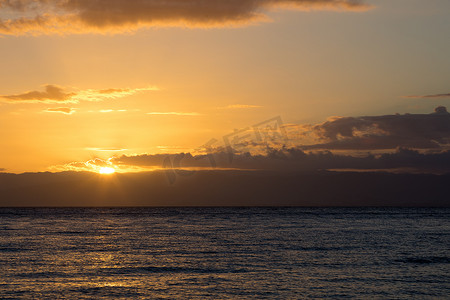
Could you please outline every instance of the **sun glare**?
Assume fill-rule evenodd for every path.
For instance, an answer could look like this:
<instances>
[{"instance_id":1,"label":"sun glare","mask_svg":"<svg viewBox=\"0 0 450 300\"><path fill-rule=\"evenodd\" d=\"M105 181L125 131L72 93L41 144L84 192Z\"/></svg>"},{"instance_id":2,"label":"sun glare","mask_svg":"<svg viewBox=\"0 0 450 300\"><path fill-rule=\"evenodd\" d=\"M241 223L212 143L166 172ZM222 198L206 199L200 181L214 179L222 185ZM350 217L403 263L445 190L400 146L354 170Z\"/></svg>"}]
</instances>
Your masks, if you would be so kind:
<instances>
[{"instance_id":1,"label":"sun glare","mask_svg":"<svg viewBox=\"0 0 450 300\"><path fill-rule=\"evenodd\" d=\"M111 167L101 167L99 171L100 174L111 174L115 173L115 169Z\"/></svg>"}]
</instances>

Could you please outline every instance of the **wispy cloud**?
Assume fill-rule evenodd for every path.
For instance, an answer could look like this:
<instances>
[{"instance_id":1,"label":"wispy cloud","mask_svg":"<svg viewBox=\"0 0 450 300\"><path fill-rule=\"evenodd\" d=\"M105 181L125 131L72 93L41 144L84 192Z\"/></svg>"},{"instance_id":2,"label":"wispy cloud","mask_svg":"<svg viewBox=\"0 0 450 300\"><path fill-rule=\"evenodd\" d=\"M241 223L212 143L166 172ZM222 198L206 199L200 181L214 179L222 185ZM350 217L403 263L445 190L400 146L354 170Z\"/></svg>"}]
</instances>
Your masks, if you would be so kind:
<instances>
[{"instance_id":1,"label":"wispy cloud","mask_svg":"<svg viewBox=\"0 0 450 300\"><path fill-rule=\"evenodd\" d=\"M68 107L62 107L58 108L49 108L44 111L45 112L53 113L57 113L68 114L68 115L72 114L76 112L76 109Z\"/></svg>"},{"instance_id":2,"label":"wispy cloud","mask_svg":"<svg viewBox=\"0 0 450 300\"><path fill-rule=\"evenodd\" d=\"M104 109L106 110L101 110L98 112L103 113L119 112L124 112L128 111L124 109L119 110L109 109Z\"/></svg>"},{"instance_id":3,"label":"wispy cloud","mask_svg":"<svg viewBox=\"0 0 450 300\"><path fill-rule=\"evenodd\" d=\"M442 94L421 95L415 95L403 96L403 98L450 98L450 93L444 93Z\"/></svg>"},{"instance_id":4,"label":"wispy cloud","mask_svg":"<svg viewBox=\"0 0 450 300\"><path fill-rule=\"evenodd\" d=\"M262 108L263 106L256 105L240 104L233 104L235 105L230 105L222 107L217 108L220 109L239 109L256 108Z\"/></svg>"},{"instance_id":5,"label":"wispy cloud","mask_svg":"<svg viewBox=\"0 0 450 300\"><path fill-rule=\"evenodd\" d=\"M71 88L67 88L55 85L44 85L44 91L29 91L17 94L7 95L0 95L0 100L13 103L16 102L26 102L31 103L35 102L56 103L77 103L81 101L100 101L121 98L141 92L158 90L158 88L151 86L142 88L104 89L97 90L95 89L87 89L83 90Z\"/></svg>"},{"instance_id":6,"label":"wispy cloud","mask_svg":"<svg viewBox=\"0 0 450 300\"><path fill-rule=\"evenodd\" d=\"M186 116L199 116L202 114L195 112L149 112L146 114L151 115L169 115Z\"/></svg>"},{"instance_id":7,"label":"wispy cloud","mask_svg":"<svg viewBox=\"0 0 450 300\"><path fill-rule=\"evenodd\" d=\"M165 151L170 150L178 150L176 151L185 150L190 150L190 148L183 147L179 146L165 146L161 145L156 147L157 149Z\"/></svg>"},{"instance_id":8,"label":"wispy cloud","mask_svg":"<svg viewBox=\"0 0 450 300\"><path fill-rule=\"evenodd\" d=\"M136 88L113 89L109 89L97 90L93 89L83 90L79 92L75 98L75 100L80 101L101 101L111 99L115 99L133 95L141 92L154 91L158 90L158 88L153 86L148 86L150 87Z\"/></svg>"},{"instance_id":9,"label":"wispy cloud","mask_svg":"<svg viewBox=\"0 0 450 300\"><path fill-rule=\"evenodd\" d=\"M0 21L0 34L14 35L35 34L102 33L127 32L146 27L174 26L185 27L209 27L242 26L257 22L268 20L267 12L274 9L323 10L362 11L372 8L361 0L207 0L149 0L145 1L139 0L19 0L0 0L0 6L4 16Z\"/></svg>"}]
</instances>

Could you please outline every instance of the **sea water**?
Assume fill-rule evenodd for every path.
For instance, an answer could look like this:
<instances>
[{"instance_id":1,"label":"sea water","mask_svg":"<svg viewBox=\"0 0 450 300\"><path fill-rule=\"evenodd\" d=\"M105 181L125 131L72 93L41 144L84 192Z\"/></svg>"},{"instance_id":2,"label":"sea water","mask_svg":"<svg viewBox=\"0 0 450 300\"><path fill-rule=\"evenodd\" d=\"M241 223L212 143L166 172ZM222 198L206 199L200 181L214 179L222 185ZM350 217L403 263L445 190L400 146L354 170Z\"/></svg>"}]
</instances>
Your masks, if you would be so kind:
<instances>
[{"instance_id":1,"label":"sea water","mask_svg":"<svg viewBox=\"0 0 450 300\"><path fill-rule=\"evenodd\" d=\"M334 298L393 298L398 299L450 297L450 210L433 208L34 208L20 209L4 208L0 210L0 299L128 299L292 299L329 297Z\"/></svg>"}]
</instances>

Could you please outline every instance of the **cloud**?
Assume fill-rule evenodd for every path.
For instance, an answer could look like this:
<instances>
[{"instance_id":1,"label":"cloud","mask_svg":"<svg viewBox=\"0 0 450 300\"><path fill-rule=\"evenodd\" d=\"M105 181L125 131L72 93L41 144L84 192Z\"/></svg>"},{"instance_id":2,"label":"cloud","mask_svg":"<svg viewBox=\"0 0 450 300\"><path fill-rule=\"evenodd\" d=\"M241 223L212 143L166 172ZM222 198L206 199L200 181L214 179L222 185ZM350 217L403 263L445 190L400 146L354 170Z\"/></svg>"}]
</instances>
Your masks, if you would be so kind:
<instances>
[{"instance_id":1,"label":"cloud","mask_svg":"<svg viewBox=\"0 0 450 300\"><path fill-rule=\"evenodd\" d=\"M149 112L146 114L151 115L169 115L186 116L199 116L202 114L195 112Z\"/></svg>"},{"instance_id":2,"label":"cloud","mask_svg":"<svg viewBox=\"0 0 450 300\"><path fill-rule=\"evenodd\" d=\"M314 141L308 145L303 145L302 149L356 150L394 149L398 147L403 147L417 149L439 149L443 147L447 147L450 143L450 116L445 107L441 106L436 108L435 112L430 114L416 114L352 117L334 117L323 123L316 125L311 125L307 126L301 125L297 126L298 132L296 138L296 142L301 144L302 140L308 137Z\"/></svg>"},{"instance_id":3,"label":"cloud","mask_svg":"<svg viewBox=\"0 0 450 300\"><path fill-rule=\"evenodd\" d=\"M415 149L436 149L440 150L450 148L450 115L444 106L439 106L431 114L415 114L350 117L331 117L325 122L317 124L282 124L281 119L276 122L264 121L262 126L256 125L232 132L222 138L224 147L231 146L241 152L248 152L254 154L262 154L268 146L279 149L285 147L295 147L305 150L339 150L352 151L391 150L401 147Z\"/></svg>"},{"instance_id":4,"label":"cloud","mask_svg":"<svg viewBox=\"0 0 450 300\"><path fill-rule=\"evenodd\" d=\"M238 109L255 108L262 108L262 106L256 105L239 104L234 104L236 105L230 105L223 107L219 107L219 109Z\"/></svg>"},{"instance_id":5,"label":"cloud","mask_svg":"<svg viewBox=\"0 0 450 300\"><path fill-rule=\"evenodd\" d=\"M124 109L119 110L107 109L103 110L98 111L101 113L105 113L118 112L124 112L128 111Z\"/></svg>"},{"instance_id":6,"label":"cloud","mask_svg":"<svg viewBox=\"0 0 450 300\"><path fill-rule=\"evenodd\" d=\"M44 91L33 91L27 92L20 94L10 95L6 95L0 96L2 98L13 102L18 101L39 101L46 102L46 101L63 102L70 101L77 94L73 92L68 92L64 91L64 88L54 85L46 85Z\"/></svg>"},{"instance_id":7,"label":"cloud","mask_svg":"<svg viewBox=\"0 0 450 300\"><path fill-rule=\"evenodd\" d=\"M73 162L60 166L55 166L50 170L65 171L84 171L97 172L103 166L113 167L120 172L159 170L184 170L184 172L191 172L195 170L246 170L250 171L305 172L324 170L335 170L386 171L408 173L434 173L439 174L450 173L450 151L435 152L422 152L410 149L400 148L393 152L374 155L369 153L365 155L338 154L327 151L306 152L297 148L285 148L279 149L267 148L265 155L253 155L249 153L234 153L232 161L230 159L229 152L221 150L202 154L191 154L193 153L124 155L113 157L107 160L95 159L84 162Z\"/></svg>"},{"instance_id":8,"label":"cloud","mask_svg":"<svg viewBox=\"0 0 450 300\"><path fill-rule=\"evenodd\" d=\"M413 149L399 148L394 152L375 155L369 153L363 156L353 156L349 154L335 154L328 151L306 152L297 148L270 149L263 155L253 155L249 153L235 153L231 162L229 158L229 153L225 151L213 152L195 155L190 153L166 154L148 154L128 156L124 155L110 159L112 164L126 168L131 166L136 167L167 168L166 162L171 161L171 168L188 169L229 169L252 170L293 171L312 171L334 169L385 170L399 170L420 172L443 173L450 172L450 151L423 153Z\"/></svg>"},{"instance_id":9,"label":"cloud","mask_svg":"<svg viewBox=\"0 0 450 300\"><path fill-rule=\"evenodd\" d=\"M43 112L57 113L61 113L70 115L71 114L75 113L77 111L73 108L67 107L62 107L58 108L49 108Z\"/></svg>"},{"instance_id":10,"label":"cloud","mask_svg":"<svg viewBox=\"0 0 450 300\"><path fill-rule=\"evenodd\" d=\"M79 92L75 98L78 101L100 101L110 99L115 99L133 95L140 92L153 91L157 91L158 89L157 87L149 86L150 87L139 88L129 89L131 88L119 89L109 89L97 90L93 89L83 90Z\"/></svg>"},{"instance_id":11,"label":"cloud","mask_svg":"<svg viewBox=\"0 0 450 300\"><path fill-rule=\"evenodd\" d=\"M56 103L77 103L81 101L102 101L104 100L121 98L141 92L159 90L155 87L149 87L130 89L99 89L101 90L89 89L83 90L71 89L54 85L44 85L44 91L30 91L18 94L8 95L0 95L0 100L13 103L16 102L24 102L31 103L35 102Z\"/></svg>"},{"instance_id":12,"label":"cloud","mask_svg":"<svg viewBox=\"0 0 450 300\"><path fill-rule=\"evenodd\" d=\"M450 98L450 93L445 93L443 94L422 95L415 95L403 96L403 98Z\"/></svg>"},{"instance_id":13,"label":"cloud","mask_svg":"<svg viewBox=\"0 0 450 300\"><path fill-rule=\"evenodd\" d=\"M47 0L0 0L0 8L3 12L3 17L0 21L0 34L12 35L31 34L50 34L124 32L136 30L140 28L160 26L206 27L243 26L251 23L268 20L267 12L276 9L321 10L360 11L368 10L372 7L360 0L207 0L146 0Z\"/></svg>"},{"instance_id":14,"label":"cloud","mask_svg":"<svg viewBox=\"0 0 450 300\"><path fill-rule=\"evenodd\" d=\"M4 168L0 168L0 172L5 172L7 170Z\"/></svg>"},{"instance_id":15,"label":"cloud","mask_svg":"<svg viewBox=\"0 0 450 300\"><path fill-rule=\"evenodd\" d=\"M277 122L277 126L262 127L268 132L249 129L235 131L232 135L223 136L223 143L214 138L201 147L192 151L179 153L182 149L175 149L178 153L174 153L167 147L161 147L165 153L157 154L124 155L111 157L107 160L91 160L87 162L75 162L60 166L56 166L54 170L93 171L107 164L112 165L122 172L164 169L186 169L190 171L198 169L226 169L288 171L347 170L384 170L406 172L422 172L441 173L450 172L450 116L445 107L439 106L431 114L415 114L350 117L333 117L322 123L313 125L305 124L289 124L280 126L278 118L270 119ZM226 143L234 138L237 137L238 143ZM263 125L274 125L265 121ZM256 132L260 132L258 140ZM282 126L287 135L285 137ZM334 150L347 150L342 152ZM303 142L308 140L309 144Z\"/></svg>"},{"instance_id":16,"label":"cloud","mask_svg":"<svg viewBox=\"0 0 450 300\"><path fill-rule=\"evenodd\" d=\"M50 167L50 170L55 171L79 171L96 172L96 173L100 172L101 168L108 167L108 168L113 167L114 167L110 161L111 160L104 160L99 158L95 158L84 162L71 162L63 165Z\"/></svg>"},{"instance_id":17,"label":"cloud","mask_svg":"<svg viewBox=\"0 0 450 300\"><path fill-rule=\"evenodd\" d=\"M81 161L70 162L65 164L52 166L48 169L52 172L63 172L67 171L82 172L87 172L100 173L102 168L113 168L116 172L121 173L128 172L136 172L147 171L160 168L146 168L135 165L121 165L113 163L114 157L107 159L98 158L98 157L85 161ZM126 149L110 149L90 148L86 148L86 150L104 152L118 152L128 150Z\"/></svg>"}]
</instances>

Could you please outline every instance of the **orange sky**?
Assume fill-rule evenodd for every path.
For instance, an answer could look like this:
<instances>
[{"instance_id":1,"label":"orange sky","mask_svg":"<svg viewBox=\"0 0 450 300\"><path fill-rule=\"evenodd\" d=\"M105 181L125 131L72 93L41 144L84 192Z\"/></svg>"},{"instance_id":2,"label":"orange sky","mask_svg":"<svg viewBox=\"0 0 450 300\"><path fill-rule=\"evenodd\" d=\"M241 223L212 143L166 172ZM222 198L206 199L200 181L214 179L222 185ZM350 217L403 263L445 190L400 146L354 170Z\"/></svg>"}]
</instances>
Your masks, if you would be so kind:
<instances>
[{"instance_id":1,"label":"orange sky","mask_svg":"<svg viewBox=\"0 0 450 300\"><path fill-rule=\"evenodd\" d=\"M10 172L45 171L71 162L122 155L191 151L214 138L219 139L236 129L252 125L280 115L285 123L321 123L331 116L350 116L401 113L427 113L449 101L449 96L423 98L406 96L447 94L450 75L449 42L450 25L448 21L449 1L336 1L332 0L252 1L211 1L206 6L203 1L189 0L185 6L177 6L177 1L149 1L144 5L131 1L65 1L23 1L20 8L0 0L0 168Z\"/></svg>"}]
</instances>

